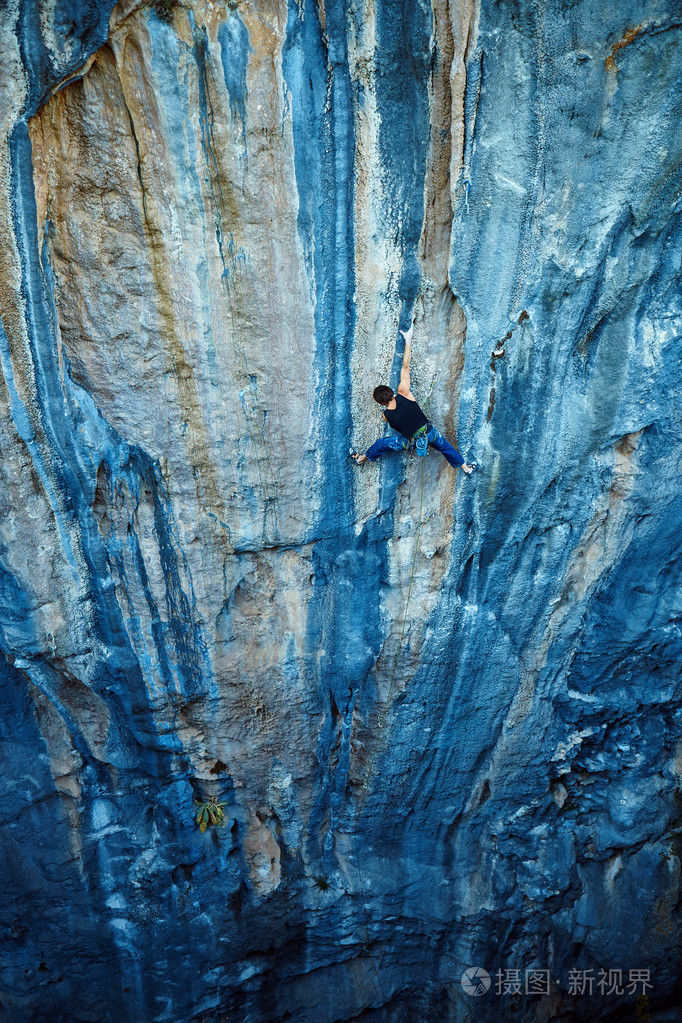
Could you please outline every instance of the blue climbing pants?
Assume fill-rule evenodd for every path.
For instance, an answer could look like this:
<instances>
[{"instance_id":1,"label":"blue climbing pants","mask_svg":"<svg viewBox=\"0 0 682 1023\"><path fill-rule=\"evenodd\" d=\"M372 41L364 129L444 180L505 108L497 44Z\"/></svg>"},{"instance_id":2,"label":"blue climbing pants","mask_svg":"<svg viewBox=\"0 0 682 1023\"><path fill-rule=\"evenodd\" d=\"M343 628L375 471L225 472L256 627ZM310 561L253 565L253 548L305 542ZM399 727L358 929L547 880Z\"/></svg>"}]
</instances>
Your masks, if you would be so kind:
<instances>
[{"instance_id":1,"label":"blue climbing pants","mask_svg":"<svg viewBox=\"0 0 682 1023\"><path fill-rule=\"evenodd\" d=\"M409 439L398 435L394 435L380 438L366 451L366 457L373 461L389 451L401 451L407 449L414 442ZM457 467L464 464L464 460L458 451L437 431L433 425L429 424L426 435L429 444L441 452L451 466Z\"/></svg>"}]
</instances>

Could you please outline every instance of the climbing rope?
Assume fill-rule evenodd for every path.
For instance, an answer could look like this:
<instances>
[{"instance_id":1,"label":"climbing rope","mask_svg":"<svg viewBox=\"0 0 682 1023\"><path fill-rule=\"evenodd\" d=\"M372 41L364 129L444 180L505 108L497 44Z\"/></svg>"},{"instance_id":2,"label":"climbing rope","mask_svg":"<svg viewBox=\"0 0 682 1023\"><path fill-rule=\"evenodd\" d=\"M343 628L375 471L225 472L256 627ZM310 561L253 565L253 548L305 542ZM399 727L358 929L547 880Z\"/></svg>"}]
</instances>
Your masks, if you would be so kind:
<instances>
[{"instance_id":1,"label":"climbing rope","mask_svg":"<svg viewBox=\"0 0 682 1023\"><path fill-rule=\"evenodd\" d=\"M423 501L426 458L422 457L420 488L420 500L416 536L404 613L401 626L391 679L385 704L389 705L396 674L405 633L409 609L409 605L415 572L421 531L424 524L423 515ZM433 378L427 394L424 411L427 418L430 410L430 402L432 391L438 376L437 372ZM383 728L383 716L379 715L380 728Z\"/></svg>"},{"instance_id":2,"label":"climbing rope","mask_svg":"<svg viewBox=\"0 0 682 1023\"><path fill-rule=\"evenodd\" d=\"M397 671L397 668L404 638L409 608L409 604L415 572L416 562L418 552L421 529L424 523L422 518L424 487L425 465L425 457L422 461L420 492L420 500L418 522L413 556L403 619L399 636L399 641L395 657L393 672L389 689L390 694Z\"/></svg>"},{"instance_id":3,"label":"climbing rope","mask_svg":"<svg viewBox=\"0 0 682 1023\"><path fill-rule=\"evenodd\" d=\"M406 600L391 677L385 703L389 708L401 652L406 633L406 625L409 612L409 605L416 567L421 531L424 522L422 519L425 471L425 458L423 458L421 472L419 517L415 540L415 544L411 566ZM368 790L367 783L371 776L379 746L378 742L374 747L363 785L363 792L356 816L356 827L362 811ZM380 712L377 719L379 729L383 729L385 721L385 715Z\"/></svg>"},{"instance_id":4,"label":"climbing rope","mask_svg":"<svg viewBox=\"0 0 682 1023\"><path fill-rule=\"evenodd\" d=\"M370 940L369 923L357 834L358 823L361 817L369 790L368 785L381 742L377 741L374 746L366 774L362 784L361 798L358 806L352 831L365 926L366 938L365 948L371 961L382 997L386 1002L386 996L375 958L369 950ZM385 704L389 708L404 639L420 541L421 530L426 520L423 519L423 504L426 457L422 455L421 460L420 495L418 521L404 613L402 619L393 667ZM428 416L431 394L438 375L435 374L430 385L424 409L426 416ZM380 712L377 719L379 729L383 730L385 719L384 713Z\"/></svg>"}]
</instances>

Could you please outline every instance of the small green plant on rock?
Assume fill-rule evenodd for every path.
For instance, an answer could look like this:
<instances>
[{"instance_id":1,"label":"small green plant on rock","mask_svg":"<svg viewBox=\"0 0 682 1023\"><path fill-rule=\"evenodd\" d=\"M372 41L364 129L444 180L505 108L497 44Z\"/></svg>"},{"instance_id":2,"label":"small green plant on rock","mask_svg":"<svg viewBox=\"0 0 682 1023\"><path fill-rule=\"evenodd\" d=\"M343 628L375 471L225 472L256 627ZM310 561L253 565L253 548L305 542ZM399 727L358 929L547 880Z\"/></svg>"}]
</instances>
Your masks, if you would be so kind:
<instances>
[{"instance_id":1,"label":"small green plant on rock","mask_svg":"<svg viewBox=\"0 0 682 1023\"><path fill-rule=\"evenodd\" d=\"M195 816L195 821L203 835L208 826L221 827L225 824L224 813L224 809L225 803L209 800L204 801L194 800L198 809Z\"/></svg>"}]
</instances>

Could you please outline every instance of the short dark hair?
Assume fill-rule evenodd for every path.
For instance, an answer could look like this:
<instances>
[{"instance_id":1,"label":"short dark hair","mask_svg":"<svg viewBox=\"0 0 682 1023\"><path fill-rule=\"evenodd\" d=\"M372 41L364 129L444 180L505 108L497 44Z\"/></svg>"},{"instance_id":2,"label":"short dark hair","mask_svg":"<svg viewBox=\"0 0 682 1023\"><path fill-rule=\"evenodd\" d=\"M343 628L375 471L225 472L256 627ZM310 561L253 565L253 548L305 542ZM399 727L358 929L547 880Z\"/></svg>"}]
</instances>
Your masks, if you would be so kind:
<instances>
[{"instance_id":1,"label":"short dark hair","mask_svg":"<svg viewBox=\"0 0 682 1023\"><path fill-rule=\"evenodd\" d=\"M373 396L375 401L382 405L388 405L394 396L392 389L386 385L378 385L373 392Z\"/></svg>"}]
</instances>

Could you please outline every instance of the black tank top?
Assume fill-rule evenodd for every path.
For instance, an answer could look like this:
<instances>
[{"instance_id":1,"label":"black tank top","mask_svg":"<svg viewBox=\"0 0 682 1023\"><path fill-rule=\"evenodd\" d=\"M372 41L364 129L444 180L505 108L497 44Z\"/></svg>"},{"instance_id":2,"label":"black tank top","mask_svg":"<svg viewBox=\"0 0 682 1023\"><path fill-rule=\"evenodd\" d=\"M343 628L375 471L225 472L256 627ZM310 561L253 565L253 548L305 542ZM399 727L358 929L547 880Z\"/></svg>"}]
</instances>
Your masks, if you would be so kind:
<instances>
[{"instance_id":1,"label":"black tank top","mask_svg":"<svg viewBox=\"0 0 682 1023\"><path fill-rule=\"evenodd\" d=\"M402 395L395 394L396 408L392 410L384 407L384 414L390 426L407 438L411 438L417 430L428 422L427 418L419 406L417 402L406 398Z\"/></svg>"}]
</instances>

